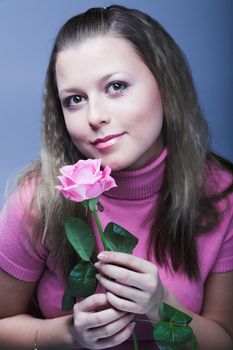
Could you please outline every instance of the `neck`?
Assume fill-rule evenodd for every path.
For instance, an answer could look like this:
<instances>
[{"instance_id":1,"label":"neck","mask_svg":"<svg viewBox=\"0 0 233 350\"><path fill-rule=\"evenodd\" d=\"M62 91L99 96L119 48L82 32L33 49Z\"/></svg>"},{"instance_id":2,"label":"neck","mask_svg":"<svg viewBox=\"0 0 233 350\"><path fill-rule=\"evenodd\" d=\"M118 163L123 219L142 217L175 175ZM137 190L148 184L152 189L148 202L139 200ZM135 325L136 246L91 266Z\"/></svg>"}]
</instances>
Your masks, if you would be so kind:
<instances>
[{"instance_id":1,"label":"neck","mask_svg":"<svg viewBox=\"0 0 233 350\"><path fill-rule=\"evenodd\" d=\"M129 199L134 199L132 200L147 198L157 194L160 189L164 176L165 165L166 161L167 154L168 152L166 147L155 160L148 165L142 168L135 170L127 170L112 172L111 175L116 181L117 187L110 190L103 195L114 198Z\"/></svg>"}]
</instances>

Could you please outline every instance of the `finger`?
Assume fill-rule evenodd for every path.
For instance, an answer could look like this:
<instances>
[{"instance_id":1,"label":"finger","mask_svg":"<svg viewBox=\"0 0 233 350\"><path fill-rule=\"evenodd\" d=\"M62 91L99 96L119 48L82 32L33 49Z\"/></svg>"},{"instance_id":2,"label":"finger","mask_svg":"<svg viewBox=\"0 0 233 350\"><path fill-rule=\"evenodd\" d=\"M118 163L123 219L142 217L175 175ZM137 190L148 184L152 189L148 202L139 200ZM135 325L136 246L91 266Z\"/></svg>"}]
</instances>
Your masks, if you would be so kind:
<instances>
[{"instance_id":1,"label":"finger","mask_svg":"<svg viewBox=\"0 0 233 350\"><path fill-rule=\"evenodd\" d=\"M107 276L111 279L113 279L122 284L135 287L139 289L141 289L141 287L143 283L143 281L147 275L130 270L129 269L118 266L112 265L107 263L97 262L95 266L101 273Z\"/></svg>"},{"instance_id":2,"label":"finger","mask_svg":"<svg viewBox=\"0 0 233 350\"><path fill-rule=\"evenodd\" d=\"M142 309L142 307L143 305L135 303L135 302L128 300L123 299L109 292L106 293L109 303L116 308L123 311L131 313L137 313L139 314L144 313Z\"/></svg>"},{"instance_id":3,"label":"finger","mask_svg":"<svg viewBox=\"0 0 233 350\"><path fill-rule=\"evenodd\" d=\"M95 311L104 307L108 307L109 305L105 294L101 293L102 294L94 294L75 304L75 309L79 311L84 311L86 312L91 311Z\"/></svg>"},{"instance_id":4,"label":"finger","mask_svg":"<svg viewBox=\"0 0 233 350\"><path fill-rule=\"evenodd\" d=\"M120 344L126 341L131 335L135 326L135 322L131 322L122 330L111 337L101 339L96 342L97 346L97 349L100 349L111 348Z\"/></svg>"},{"instance_id":5,"label":"finger","mask_svg":"<svg viewBox=\"0 0 233 350\"><path fill-rule=\"evenodd\" d=\"M107 300L106 294L95 294L89 297L88 297L81 302L75 305L74 310L81 313L79 316L79 321L85 324L85 328L91 328L100 326L105 325L111 321L115 321L121 317L126 313L116 309L111 306ZM103 307L105 308L100 311Z\"/></svg>"},{"instance_id":6,"label":"finger","mask_svg":"<svg viewBox=\"0 0 233 350\"><path fill-rule=\"evenodd\" d=\"M97 340L101 338L108 338L114 335L119 332L127 326L135 317L135 315L133 314L126 314L119 319L104 326L92 329L89 330L91 336L93 340Z\"/></svg>"},{"instance_id":7,"label":"finger","mask_svg":"<svg viewBox=\"0 0 233 350\"><path fill-rule=\"evenodd\" d=\"M113 264L120 266L126 266L126 267L138 272L146 273L157 272L157 269L155 265L150 262L130 254L123 253L119 252L105 251L100 253L97 257L100 261Z\"/></svg>"},{"instance_id":8,"label":"finger","mask_svg":"<svg viewBox=\"0 0 233 350\"><path fill-rule=\"evenodd\" d=\"M93 313L88 317L88 328L94 328L98 327L103 326L118 319L119 319L126 314L124 311L113 308L111 304L111 307L105 310Z\"/></svg>"},{"instance_id":9,"label":"finger","mask_svg":"<svg viewBox=\"0 0 233 350\"><path fill-rule=\"evenodd\" d=\"M74 319L75 319L74 323L76 328L79 329L87 329L85 330L96 328L102 326L103 326L120 318L126 314L124 311L118 310L108 303L111 306L105 310L94 312L94 310L91 312L81 311L77 309L74 308Z\"/></svg>"},{"instance_id":10,"label":"finger","mask_svg":"<svg viewBox=\"0 0 233 350\"><path fill-rule=\"evenodd\" d=\"M138 289L133 287L129 287L124 284L122 286L122 284L112 280L106 278L102 275L97 273L96 277L97 279L102 285L105 289L120 297L124 298L129 299L135 302L143 302L146 298L146 296L144 292Z\"/></svg>"}]
</instances>

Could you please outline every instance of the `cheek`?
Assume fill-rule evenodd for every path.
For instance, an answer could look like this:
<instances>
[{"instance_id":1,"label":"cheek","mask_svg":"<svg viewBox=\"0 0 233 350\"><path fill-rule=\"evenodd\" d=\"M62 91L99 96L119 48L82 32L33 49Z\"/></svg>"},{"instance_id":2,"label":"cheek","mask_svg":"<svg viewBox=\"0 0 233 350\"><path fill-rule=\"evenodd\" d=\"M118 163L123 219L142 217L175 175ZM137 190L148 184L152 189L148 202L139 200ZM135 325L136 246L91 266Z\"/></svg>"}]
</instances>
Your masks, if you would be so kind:
<instances>
[{"instance_id":1,"label":"cheek","mask_svg":"<svg viewBox=\"0 0 233 350\"><path fill-rule=\"evenodd\" d=\"M131 125L131 126L140 127L144 126L141 130L144 128L148 129L152 128L153 130L153 126L159 128L163 123L163 110L162 105L160 100L158 98L158 104L157 101L145 101L148 103L142 103L142 100L141 102L134 105L133 110L131 107L129 110L127 121L127 123Z\"/></svg>"},{"instance_id":2,"label":"cheek","mask_svg":"<svg viewBox=\"0 0 233 350\"><path fill-rule=\"evenodd\" d=\"M138 139L142 140L144 142L145 138L145 134L149 143L154 142L156 141L161 134L162 130L163 122L163 110L162 106L161 101L159 98L158 100L154 100L152 104L151 101L147 101L147 105L142 106L140 113L134 115L134 123L135 128L134 130L137 135Z\"/></svg>"},{"instance_id":3,"label":"cheek","mask_svg":"<svg viewBox=\"0 0 233 350\"><path fill-rule=\"evenodd\" d=\"M160 92L157 88L152 89L152 90L147 102L148 108L152 113L153 111L156 117L157 115L157 118L162 118L163 114L163 111L162 100Z\"/></svg>"},{"instance_id":4,"label":"cheek","mask_svg":"<svg viewBox=\"0 0 233 350\"><path fill-rule=\"evenodd\" d=\"M130 116L131 121L136 123L141 122L145 123L145 122L154 124L154 119L159 120L163 119L163 109L161 96L160 92L158 88L155 84L154 80L148 82L148 85L136 90L134 94L133 93L131 97L127 104L127 110L124 112ZM141 92L144 91L144 93Z\"/></svg>"},{"instance_id":5,"label":"cheek","mask_svg":"<svg viewBox=\"0 0 233 350\"><path fill-rule=\"evenodd\" d=\"M80 126L80 122L77 122L77 119L64 116L65 124L68 132L73 141L77 142L76 143L85 139L85 135L84 128L81 124Z\"/></svg>"}]
</instances>

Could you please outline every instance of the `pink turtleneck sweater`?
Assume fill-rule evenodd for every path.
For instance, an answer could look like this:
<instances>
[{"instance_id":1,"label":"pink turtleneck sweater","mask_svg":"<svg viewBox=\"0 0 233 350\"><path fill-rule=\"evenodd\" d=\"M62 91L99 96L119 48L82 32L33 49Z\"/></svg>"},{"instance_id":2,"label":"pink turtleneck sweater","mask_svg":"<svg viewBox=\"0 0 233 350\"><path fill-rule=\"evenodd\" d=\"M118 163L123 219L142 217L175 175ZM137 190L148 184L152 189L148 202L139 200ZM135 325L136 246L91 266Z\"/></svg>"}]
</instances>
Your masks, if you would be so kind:
<instances>
[{"instance_id":1,"label":"pink turtleneck sweater","mask_svg":"<svg viewBox=\"0 0 233 350\"><path fill-rule=\"evenodd\" d=\"M23 214L31 193L30 189L25 189L24 202L20 201L19 196L15 195L8 205L4 207L0 217L0 267L16 278L27 281L38 281L37 299L41 312L45 318L52 318L64 315L61 309L61 300L65 286L61 269L54 264L48 247L39 243L35 247L30 238L30 225L26 222ZM150 220L145 220L154 209L158 198L158 192L162 183L167 153L166 148L157 159L147 167L134 171L123 171L112 173L118 186L100 196L100 200L105 210L99 214L103 228L111 221L115 222L124 227L138 237L139 242L134 250L133 254L146 260L147 243L151 224ZM198 236L197 242L200 265L200 279L196 281L191 281L184 275L167 271L159 266L160 277L164 284L177 298L182 304L195 313L199 313L202 307L204 284L210 272L225 272L233 269L233 195L231 194L228 199L221 201L218 205L222 213L222 220L210 233ZM143 350L157 349L152 337L150 325L138 323L136 327L139 340L143 341ZM211 177L215 179L219 191L227 187L232 179L228 173L214 168ZM113 349L124 350L133 348L131 340ZM99 250L103 249L97 235L97 242Z\"/></svg>"}]
</instances>

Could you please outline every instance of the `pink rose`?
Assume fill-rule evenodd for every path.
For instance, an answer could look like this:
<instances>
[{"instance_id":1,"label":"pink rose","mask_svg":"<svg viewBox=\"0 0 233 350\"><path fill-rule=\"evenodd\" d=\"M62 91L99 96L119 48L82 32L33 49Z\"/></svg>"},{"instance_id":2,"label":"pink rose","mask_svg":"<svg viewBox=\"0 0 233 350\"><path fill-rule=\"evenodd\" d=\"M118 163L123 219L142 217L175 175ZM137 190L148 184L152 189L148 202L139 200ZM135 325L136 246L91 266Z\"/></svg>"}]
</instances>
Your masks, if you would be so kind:
<instances>
[{"instance_id":1,"label":"pink rose","mask_svg":"<svg viewBox=\"0 0 233 350\"><path fill-rule=\"evenodd\" d=\"M101 160L99 159L90 159L86 160L81 160L76 163L77 164L65 166L60 169L61 175L57 177L61 183L61 185L55 187L67 198L72 200L76 202L81 202L85 200L98 197L102 193L112 188L117 186L114 179L110 175L111 169L108 165L101 172L100 168Z\"/></svg>"}]
</instances>

